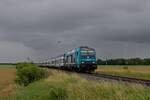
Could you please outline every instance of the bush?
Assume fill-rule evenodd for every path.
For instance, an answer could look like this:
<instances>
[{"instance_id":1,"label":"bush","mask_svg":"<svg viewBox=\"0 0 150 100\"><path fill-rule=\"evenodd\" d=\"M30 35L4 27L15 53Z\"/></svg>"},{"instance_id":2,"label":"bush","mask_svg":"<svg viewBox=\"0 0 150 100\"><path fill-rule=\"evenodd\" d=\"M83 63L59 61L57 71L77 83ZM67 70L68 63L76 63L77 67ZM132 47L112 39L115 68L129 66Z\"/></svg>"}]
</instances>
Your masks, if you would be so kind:
<instances>
[{"instance_id":1,"label":"bush","mask_svg":"<svg viewBox=\"0 0 150 100\"><path fill-rule=\"evenodd\" d=\"M27 63L26 62L22 63L18 63L16 66L16 69L19 70L25 67L35 66L35 65L31 63Z\"/></svg>"},{"instance_id":2,"label":"bush","mask_svg":"<svg viewBox=\"0 0 150 100\"><path fill-rule=\"evenodd\" d=\"M16 65L17 72L16 83L18 83L18 84L26 86L35 81L48 77L48 72L44 69L39 68L35 65L30 63L20 63Z\"/></svg>"}]
</instances>

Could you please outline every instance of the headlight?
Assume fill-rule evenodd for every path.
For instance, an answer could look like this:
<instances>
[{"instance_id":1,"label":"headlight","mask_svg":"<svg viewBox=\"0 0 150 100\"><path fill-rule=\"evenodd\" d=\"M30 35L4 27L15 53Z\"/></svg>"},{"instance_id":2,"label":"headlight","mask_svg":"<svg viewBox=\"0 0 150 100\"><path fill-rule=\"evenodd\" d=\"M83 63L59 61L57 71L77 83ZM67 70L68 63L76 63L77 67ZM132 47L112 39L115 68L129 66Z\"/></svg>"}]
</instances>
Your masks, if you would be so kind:
<instances>
[{"instance_id":1,"label":"headlight","mask_svg":"<svg viewBox=\"0 0 150 100\"><path fill-rule=\"evenodd\" d=\"M94 64L96 62L91 62Z\"/></svg>"},{"instance_id":2,"label":"headlight","mask_svg":"<svg viewBox=\"0 0 150 100\"><path fill-rule=\"evenodd\" d=\"M84 63L83 61L82 64Z\"/></svg>"}]
</instances>

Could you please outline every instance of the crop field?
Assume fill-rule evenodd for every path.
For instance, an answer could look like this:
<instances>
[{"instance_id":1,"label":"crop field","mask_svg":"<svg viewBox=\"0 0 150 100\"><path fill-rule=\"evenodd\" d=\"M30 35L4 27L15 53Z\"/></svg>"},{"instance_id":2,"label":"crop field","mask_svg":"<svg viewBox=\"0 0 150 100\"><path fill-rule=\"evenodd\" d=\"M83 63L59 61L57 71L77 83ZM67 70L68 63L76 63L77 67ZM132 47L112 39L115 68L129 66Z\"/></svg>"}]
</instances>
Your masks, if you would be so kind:
<instances>
[{"instance_id":1,"label":"crop field","mask_svg":"<svg viewBox=\"0 0 150 100\"><path fill-rule=\"evenodd\" d=\"M146 79L150 80L150 66L117 66L113 65L115 66L98 66L98 70L97 68L96 73L103 73L107 74L116 75L124 76L137 78Z\"/></svg>"},{"instance_id":2,"label":"crop field","mask_svg":"<svg viewBox=\"0 0 150 100\"><path fill-rule=\"evenodd\" d=\"M8 95L13 92L13 91L15 87L14 82L15 78L16 74L15 76L16 69L15 71L14 66L8 65L0 65L0 96L7 95Z\"/></svg>"}]
</instances>

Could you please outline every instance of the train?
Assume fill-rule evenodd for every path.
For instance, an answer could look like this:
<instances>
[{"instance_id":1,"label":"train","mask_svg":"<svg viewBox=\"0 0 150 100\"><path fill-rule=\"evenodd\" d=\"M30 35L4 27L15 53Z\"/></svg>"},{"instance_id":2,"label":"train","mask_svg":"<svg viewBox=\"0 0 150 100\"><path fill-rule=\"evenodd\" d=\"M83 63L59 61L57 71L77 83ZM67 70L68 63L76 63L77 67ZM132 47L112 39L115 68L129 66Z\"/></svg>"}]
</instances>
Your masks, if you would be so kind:
<instances>
[{"instance_id":1,"label":"train","mask_svg":"<svg viewBox=\"0 0 150 100\"><path fill-rule=\"evenodd\" d=\"M97 68L96 52L96 50L90 47L86 46L81 46L79 47L78 47L74 49L70 50L59 56L48 59L44 61L40 62L40 66L44 66L49 67L58 68L67 70L71 70L81 72L86 72L90 73L95 71Z\"/></svg>"}]
</instances>

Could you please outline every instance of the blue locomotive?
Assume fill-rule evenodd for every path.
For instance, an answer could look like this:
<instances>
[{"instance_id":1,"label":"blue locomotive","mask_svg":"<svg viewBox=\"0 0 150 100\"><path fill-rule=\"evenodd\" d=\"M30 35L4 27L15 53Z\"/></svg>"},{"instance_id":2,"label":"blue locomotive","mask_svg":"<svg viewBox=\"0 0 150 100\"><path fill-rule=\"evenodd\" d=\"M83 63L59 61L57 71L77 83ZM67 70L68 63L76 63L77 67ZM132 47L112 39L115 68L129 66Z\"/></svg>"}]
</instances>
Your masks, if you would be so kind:
<instances>
[{"instance_id":1,"label":"blue locomotive","mask_svg":"<svg viewBox=\"0 0 150 100\"><path fill-rule=\"evenodd\" d=\"M67 52L64 54L65 66L66 67L69 69L71 69L84 72L89 72L93 71L97 68L96 63L96 52L93 48L85 47L79 47L75 49Z\"/></svg>"},{"instance_id":2,"label":"blue locomotive","mask_svg":"<svg viewBox=\"0 0 150 100\"><path fill-rule=\"evenodd\" d=\"M83 72L90 72L94 71L97 67L96 60L96 53L95 49L85 46L81 46L81 47L76 48L72 50L67 51L67 52L62 55L60 55L60 56L49 59L46 61L40 64L42 64L42 66L54 67L56 68L67 69Z\"/></svg>"}]
</instances>

